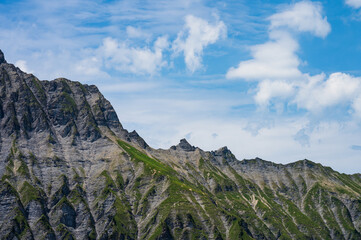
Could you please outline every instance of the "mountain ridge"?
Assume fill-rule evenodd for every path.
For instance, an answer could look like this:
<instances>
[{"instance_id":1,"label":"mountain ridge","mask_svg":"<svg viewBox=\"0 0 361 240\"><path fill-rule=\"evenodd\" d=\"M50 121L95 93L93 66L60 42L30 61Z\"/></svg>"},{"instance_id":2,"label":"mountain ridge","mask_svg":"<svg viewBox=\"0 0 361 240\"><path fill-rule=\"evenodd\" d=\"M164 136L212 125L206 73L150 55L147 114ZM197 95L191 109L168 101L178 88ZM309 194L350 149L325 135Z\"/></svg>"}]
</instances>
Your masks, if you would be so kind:
<instances>
[{"instance_id":1,"label":"mountain ridge","mask_svg":"<svg viewBox=\"0 0 361 240\"><path fill-rule=\"evenodd\" d=\"M168 149L152 149L136 131L129 132L123 128L112 106L94 85L85 85L62 78L51 81L41 81L31 74L26 74L12 64L8 64L0 50L0 239L357 239L361 238L361 174L346 175L308 160L302 160L288 164L277 164L257 158L239 161L226 146L214 151L205 151L192 145L185 139L181 139L179 144Z\"/></svg>"}]
</instances>

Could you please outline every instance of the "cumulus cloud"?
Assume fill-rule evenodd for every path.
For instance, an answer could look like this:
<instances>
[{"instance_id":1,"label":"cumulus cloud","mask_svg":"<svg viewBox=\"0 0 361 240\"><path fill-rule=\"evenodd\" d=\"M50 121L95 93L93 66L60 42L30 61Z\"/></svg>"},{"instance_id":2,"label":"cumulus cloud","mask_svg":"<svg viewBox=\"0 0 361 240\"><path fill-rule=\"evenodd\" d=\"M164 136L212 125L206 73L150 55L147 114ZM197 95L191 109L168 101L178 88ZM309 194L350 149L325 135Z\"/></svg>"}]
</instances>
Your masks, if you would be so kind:
<instances>
[{"instance_id":1,"label":"cumulus cloud","mask_svg":"<svg viewBox=\"0 0 361 240\"><path fill-rule=\"evenodd\" d=\"M267 106L271 98L279 97L280 98L286 98L290 96L293 92L294 90L293 85L287 82L283 81L274 81L266 80L261 82L258 86L258 91L255 97L255 99L256 103L262 106Z\"/></svg>"},{"instance_id":2,"label":"cumulus cloud","mask_svg":"<svg viewBox=\"0 0 361 240\"><path fill-rule=\"evenodd\" d=\"M141 48L131 47L125 42L119 41L113 38L108 37L103 40L103 43L98 50L103 58L106 68L113 68L121 72L131 73L138 74L148 74L152 75L168 64L163 58L163 51L167 48L169 44L166 36L158 38L154 43L153 50L147 47Z\"/></svg>"},{"instance_id":3,"label":"cumulus cloud","mask_svg":"<svg viewBox=\"0 0 361 240\"><path fill-rule=\"evenodd\" d=\"M183 52L186 65L189 71L193 72L202 67L202 59L203 49L207 46L216 42L219 38L225 37L227 29L225 25L222 21L218 21L212 25L205 20L191 15L187 15L185 19L185 24L184 28L178 35L177 39L173 43L172 49L174 50L176 54Z\"/></svg>"},{"instance_id":4,"label":"cumulus cloud","mask_svg":"<svg viewBox=\"0 0 361 240\"><path fill-rule=\"evenodd\" d=\"M269 17L270 23L269 30L269 41L263 44L252 46L250 47L252 59L240 62L237 68L230 68L226 76L228 78L239 78L249 80L256 80L261 81L265 79L287 79L299 77L301 73L298 68L301 63L296 53L298 49L298 43L292 33L292 31L299 32L309 32L319 37L324 37L329 33L331 29L326 17L322 17L322 10L321 5L307 1L303 1L290 6L282 11Z\"/></svg>"},{"instance_id":5,"label":"cumulus cloud","mask_svg":"<svg viewBox=\"0 0 361 240\"><path fill-rule=\"evenodd\" d=\"M346 0L345 3L350 6L354 8L356 8L356 9L361 7L361 0Z\"/></svg>"},{"instance_id":6,"label":"cumulus cloud","mask_svg":"<svg viewBox=\"0 0 361 240\"><path fill-rule=\"evenodd\" d=\"M361 119L361 93L359 96L355 98L352 104L352 106L355 112L355 116L360 119Z\"/></svg>"},{"instance_id":7,"label":"cumulus cloud","mask_svg":"<svg viewBox=\"0 0 361 240\"><path fill-rule=\"evenodd\" d=\"M293 30L300 32L310 32L319 37L326 37L331 30L330 24L327 21L327 17L322 17L322 7L319 3L315 3L308 1L302 1L293 5L281 12L273 15L269 18L271 22L270 29L278 29L282 27L286 27Z\"/></svg>"},{"instance_id":8,"label":"cumulus cloud","mask_svg":"<svg viewBox=\"0 0 361 240\"><path fill-rule=\"evenodd\" d=\"M302 84L299 89L298 93L295 100L298 106L314 112L322 110L324 108L333 106L338 104L350 102L352 103L355 99L360 93L361 79L344 73L332 73L327 80L324 80L325 76L324 74L317 75L309 78L309 80L306 84ZM358 103L356 103L355 108L358 108Z\"/></svg>"},{"instance_id":9,"label":"cumulus cloud","mask_svg":"<svg viewBox=\"0 0 361 240\"><path fill-rule=\"evenodd\" d=\"M289 33L282 31L270 32L270 40L266 43L250 47L252 58L251 60L242 61L237 68L230 68L226 75L227 78L242 78L246 80L255 80L257 81L267 79L287 79L300 77L301 73L298 68L300 61L295 52L298 50L298 43Z\"/></svg>"},{"instance_id":10,"label":"cumulus cloud","mask_svg":"<svg viewBox=\"0 0 361 240\"><path fill-rule=\"evenodd\" d=\"M256 103L263 107L268 106L271 99L274 98L286 99L297 95L296 103L301 107L311 110L318 109L339 100L344 94L342 93L336 94L333 99L327 102L326 96L333 88L335 75L330 77L330 82L324 86L321 84L322 80L315 83L318 78L312 78L298 70L302 62L298 56L299 45L295 34L307 32L313 34L314 36L323 38L327 36L331 30L330 24L327 21L327 17L323 17L322 12L322 7L319 3L315 3L308 1L302 1L297 3L290 5L279 12L269 17L269 40L262 44L251 46L250 50L252 58L249 60L241 61L237 67L233 67L229 69L226 75L227 79L237 78L250 81L259 81L258 85L257 92L254 98ZM347 88L339 90L349 93ZM321 94L322 96L314 96L314 94ZM313 103L313 99L320 102ZM315 85L320 88L314 89Z\"/></svg>"}]
</instances>

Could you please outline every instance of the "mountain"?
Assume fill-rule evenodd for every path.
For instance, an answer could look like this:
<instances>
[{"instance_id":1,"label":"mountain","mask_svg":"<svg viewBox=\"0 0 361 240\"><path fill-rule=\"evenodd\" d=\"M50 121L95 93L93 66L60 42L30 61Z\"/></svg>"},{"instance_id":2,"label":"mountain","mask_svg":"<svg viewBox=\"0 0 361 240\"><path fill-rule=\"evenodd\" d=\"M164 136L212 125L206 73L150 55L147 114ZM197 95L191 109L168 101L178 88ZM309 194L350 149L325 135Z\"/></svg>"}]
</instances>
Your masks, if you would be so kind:
<instances>
[{"instance_id":1,"label":"mountain","mask_svg":"<svg viewBox=\"0 0 361 240\"><path fill-rule=\"evenodd\" d=\"M361 174L345 175L306 159L285 165L265 161L259 158L239 161L226 146L214 151L204 151L182 139L179 144L168 149L152 149L135 131L129 132L122 127L113 108L95 86L82 84L62 78L51 81L41 81L31 74L24 73L12 64L8 64L0 50L0 239L361 239Z\"/></svg>"}]
</instances>

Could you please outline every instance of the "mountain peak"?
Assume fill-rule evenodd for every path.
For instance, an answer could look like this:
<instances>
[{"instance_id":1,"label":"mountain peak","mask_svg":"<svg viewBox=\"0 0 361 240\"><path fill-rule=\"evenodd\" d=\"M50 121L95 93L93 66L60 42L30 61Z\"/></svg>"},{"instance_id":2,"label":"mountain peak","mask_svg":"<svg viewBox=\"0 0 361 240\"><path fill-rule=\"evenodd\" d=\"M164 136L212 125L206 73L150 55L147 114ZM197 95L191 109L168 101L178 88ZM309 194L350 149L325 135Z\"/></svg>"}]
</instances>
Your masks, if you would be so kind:
<instances>
[{"instance_id":1,"label":"mountain peak","mask_svg":"<svg viewBox=\"0 0 361 240\"><path fill-rule=\"evenodd\" d=\"M128 134L129 141L133 141L132 140L138 144L138 145L144 149L150 148L149 147L149 146L139 134L134 130Z\"/></svg>"},{"instance_id":2,"label":"mountain peak","mask_svg":"<svg viewBox=\"0 0 361 240\"><path fill-rule=\"evenodd\" d=\"M4 56L3 52L0 50L0 64L5 63L7 63Z\"/></svg>"},{"instance_id":3,"label":"mountain peak","mask_svg":"<svg viewBox=\"0 0 361 240\"><path fill-rule=\"evenodd\" d=\"M178 148L179 148L185 151L194 151L196 148L190 144L189 145L188 141L184 138L180 140L180 143L175 147Z\"/></svg>"}]
</instances>

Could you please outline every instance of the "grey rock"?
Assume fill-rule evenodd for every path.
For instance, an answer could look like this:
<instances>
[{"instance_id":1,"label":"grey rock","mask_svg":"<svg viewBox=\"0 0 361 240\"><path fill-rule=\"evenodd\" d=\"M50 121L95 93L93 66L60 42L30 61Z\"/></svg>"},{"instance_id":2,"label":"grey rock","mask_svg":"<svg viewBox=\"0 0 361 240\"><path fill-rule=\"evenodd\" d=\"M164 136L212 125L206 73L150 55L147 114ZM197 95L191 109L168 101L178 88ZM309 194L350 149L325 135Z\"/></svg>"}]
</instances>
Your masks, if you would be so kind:
<instances>
[{"instance_id":1,"label":"grey rock","mask_svg":"<svg viewBox=\"0 0 361 240\"><path fill-rule=\"evenodd\" d=\"M239 161L226 146L210 153L192 145L184 139L168 150L151 148L136 131L129 132L123 128L112 106L94 85L85 85L62 78L49 81L41 81L31 74L27 74L6 61L0 51L0 239L251 239L361 239L361 174L350 175L342 174L307 159L284 165L274 163L257 158Z\"/></svg>"},{"instance_id":2,"label":"grey rock","mask_svg":"<svg viewBox=\"0 0 361 240\"><path fill-rule=\"evenodd\" d=\"M179 144L174 148L179 149L189 152L194 151L195 151L196 148L194 146L190 145L186 139L181 139Z\"/></svg>"},{"instance_id":3,"label":"grey rock","mask_svg":"<svg viewBox=\"0 0 361 240\"><path fill-rule=\"evenodd\" d=\"M4 56L3 52L0 50L0 64L5 63L7 63Z\"/></svg>"}]
</instances>

